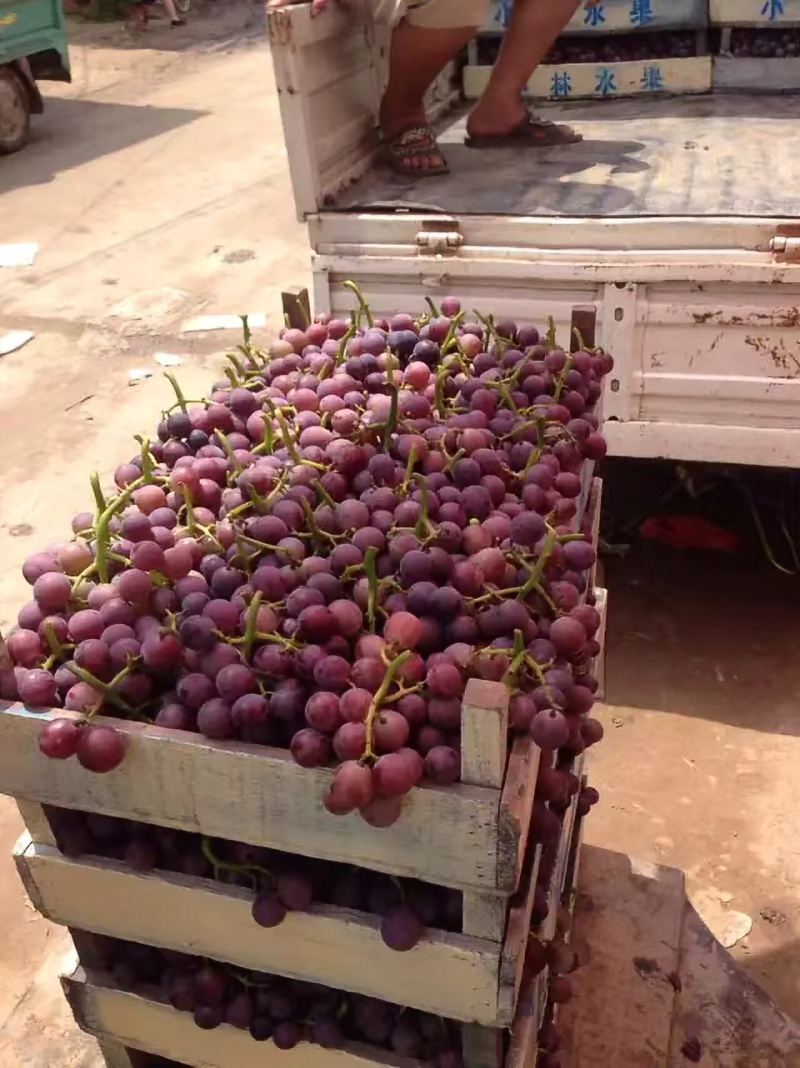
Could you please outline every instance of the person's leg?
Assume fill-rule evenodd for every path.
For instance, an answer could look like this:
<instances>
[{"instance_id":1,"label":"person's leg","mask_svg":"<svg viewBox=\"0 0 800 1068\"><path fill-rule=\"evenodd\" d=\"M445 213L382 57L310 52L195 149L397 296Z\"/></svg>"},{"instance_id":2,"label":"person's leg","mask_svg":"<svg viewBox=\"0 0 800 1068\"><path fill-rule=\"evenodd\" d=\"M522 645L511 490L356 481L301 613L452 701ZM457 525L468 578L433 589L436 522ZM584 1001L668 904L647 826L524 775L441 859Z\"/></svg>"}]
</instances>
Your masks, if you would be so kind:
<instances>
[{"instance_id":1,"label":"person's leg","mask_svg":"<svg viewBox=\"0 0 800 1068\"><path fill-rule=\"evenodd\" d=\"M162 0L164 8L170 20L171 26L180 26L185 24L184 21L179 14L175 6L174 0Z\"/></svg>"},{"instance_id":2,"label":"person's leg","mask_svg":"<svg viewBox=\"0 0 800 1068\"><path fill-rule=\"evenodd\" d=\"M515 0L509 25L503 39L498 57L483 95L472 111L468 121L468 132L474 136L499 135L510 132L526 117L526 111L521 98L528 80L579 6L580 0Z\"/></svg>"},{"instance_id":3,"label":"person's leg","mask_svg":"<svg viewBox=\"0 0 800 1068\"><path fill-rule=\"evenodd\" d=\"M447 64L474 35L475 27L458 27L451 29L439 29L416 26L404 19L394 30L391 41L389 79L380 107L380 127L384 140L389 140L414 127L427 127L427 120L424 107L425 92ZM427 153L412 153L407 158L408 170L442 166L443 159L438 149L433 148Z\"/></svg>"}]
</instances>

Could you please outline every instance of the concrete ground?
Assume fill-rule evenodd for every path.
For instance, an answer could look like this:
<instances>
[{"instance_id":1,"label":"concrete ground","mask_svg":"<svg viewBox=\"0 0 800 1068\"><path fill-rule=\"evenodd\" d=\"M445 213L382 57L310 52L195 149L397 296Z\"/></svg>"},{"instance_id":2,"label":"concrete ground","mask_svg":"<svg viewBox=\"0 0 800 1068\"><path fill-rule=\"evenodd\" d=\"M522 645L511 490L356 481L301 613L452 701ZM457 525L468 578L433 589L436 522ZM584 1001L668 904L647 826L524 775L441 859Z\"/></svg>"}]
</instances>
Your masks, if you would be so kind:
<instances>
[{"instance_id":1,"label":"concrete ground","mask_svg":"<svg viewBox=\"0 0 800 1068\"><path fill-rule=\"evenodd\" d=\"M27 346L0 359L0 631L9 627L28 591L18 569L26 554L65 535L71 515L89 505L88 473L96 468L105 479L130 450L132 433L152 429L169 392L153 353L177 353L187 396L207 387L232 334L181 332L186 319L201 313L266 312L277 325L280 288L309 280L304 230L295 220L260 5L229 2L192 16L186 32L158 24L142 38L129 39L118 25L71 28L75 84L47 89L47 113L34 121L34 142L19 156L0 160L0 243L38 241L34 266L0 270L0 337L12 328L35 331ZM793 778L800 759L795 587L754 567L643 552L607 568L610 594L606 739L593 755L590 776L603 792L603 803L586 823L588 840L684 868L699 912L721 935L753 926L733 952L787 1012L800 1016L800 850L800 798ZM36 916L24 898L9 855L21 823L11 802L0 801L0 1065L7 1068L99 1068L98 1049L73 1027L55 978L70 945L63 933ZM154 376L129 386L131 369L150 369Z\"/></svg>"}]
</instances>

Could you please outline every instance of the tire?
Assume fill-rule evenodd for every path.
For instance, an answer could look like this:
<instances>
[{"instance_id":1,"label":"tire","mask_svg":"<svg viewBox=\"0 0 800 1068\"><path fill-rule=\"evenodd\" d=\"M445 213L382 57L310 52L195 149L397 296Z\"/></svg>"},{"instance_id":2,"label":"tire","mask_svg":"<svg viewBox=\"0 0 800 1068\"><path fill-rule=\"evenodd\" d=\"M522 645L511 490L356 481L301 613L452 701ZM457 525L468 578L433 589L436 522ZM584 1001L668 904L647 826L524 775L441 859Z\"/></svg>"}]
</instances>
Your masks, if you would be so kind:
<instances>
[{"instance_id":1,"label":"tire","mask_svg":"<svg viewBox=\"0 0 800 1068\"><path fill-rule=\"evenodd\" d=\"M26 87L19 76L11 67L0 67L0 154L11 154L23 148L29 140L31 116L30 101Z\"/></svg>"}]
</instances>

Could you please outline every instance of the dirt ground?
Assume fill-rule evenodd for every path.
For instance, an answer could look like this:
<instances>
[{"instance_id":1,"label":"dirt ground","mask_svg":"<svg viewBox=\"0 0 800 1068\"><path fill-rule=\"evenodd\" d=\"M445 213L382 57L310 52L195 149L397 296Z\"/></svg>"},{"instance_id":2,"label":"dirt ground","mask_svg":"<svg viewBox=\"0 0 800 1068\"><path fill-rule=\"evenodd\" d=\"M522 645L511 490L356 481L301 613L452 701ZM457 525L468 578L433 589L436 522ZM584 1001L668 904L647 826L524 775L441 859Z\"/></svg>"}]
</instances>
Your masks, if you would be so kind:
<instances>
[{"instance_id":1,"label":"dirt ground","mask_svg":"<svg viewBox=\"0 0 800 1068\"><path fill-rule=\"evenodd\" d=\"M233 334L183 332L184 321L197 314L263 312L276 324L280 288L309 280L304 229L295 221L260 5L235 3L193 15L185 33L158 23L144 38L129 39L118 25L71 29L75 84L47 89L47 114L35 121L34 141L22 155L0 161L0 243L34 241L40 246L33 267L0 270L0 335L13 328L34 330L34 341L0 360L0 631L11 624L28 591L18 569L26 554L65 535L71 515L89 504L88 473L96 468L104 479L131 450L132 433L151 428L170 391L152 355L165 350L181 357L178 373L188 396L207 387ZM787 1012L800 1016L800 798L793 779L800 759L800 664L795 651L797 585L748 562L639 551L606 567L610 594L606 739L593 755L590 772L604 799L587 824L587 840L684 868L699 913L722 935L749 916L753 926L733 952ZM99 1052L72 1026L56 978L69 947L67 936L36 916L24 898L9 855L21 824L11 802L0 801L0 1064L5 1068L100 1068ZM132 369L147 369L153 376L129 386Z\"/></svg>"}]
</instances>

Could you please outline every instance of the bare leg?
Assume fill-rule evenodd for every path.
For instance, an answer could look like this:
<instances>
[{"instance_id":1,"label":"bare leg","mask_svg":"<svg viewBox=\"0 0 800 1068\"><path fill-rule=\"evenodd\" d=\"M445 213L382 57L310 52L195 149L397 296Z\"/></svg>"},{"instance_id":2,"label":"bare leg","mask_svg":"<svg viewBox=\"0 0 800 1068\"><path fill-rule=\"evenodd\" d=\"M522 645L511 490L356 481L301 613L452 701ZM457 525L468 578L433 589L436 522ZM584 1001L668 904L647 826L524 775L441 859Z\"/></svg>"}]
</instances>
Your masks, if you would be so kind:
<instances>
[{"instance_id":1,"label":"bare leg","mask_svg":"<svg viewBox=\"0 0 800 1068\"><path fill-rule=\"evenodd\" d=\"M403 20L392 34L388 85L380 107L380 126L384 138L391 138L413 126L424 126L427 122L423 104L425 92L446 65L474 35L477 27L462 27L447 29L434 29L414 26ZM406 161L408 170L425 169L440 166L443 161L439 149L432 148L428 154L410 153Z\"/></svg>"},{"instance_id":2,"label":"bare leg","mask_svg":"<svg viewBox=\"0 0 800 1068\"><path fill-rule=\"evenodd\" d=\"M499 135L511 131L524 118L526 113L521 97L527 82L579 5L580 0L516 0L509 26L504 36L497 61L492 71L484 94L471 113L467 123L470 135Z\"/></svg>"},{"instance_id":3,"label":"bare leg","mask_svg":"<svg viewBox=\"0 0 800 1068\"><path fill-rule=\"evenodd\" d=\"M172 25L183 25L184 21L178 13L173 0L162 0L164 8L169 18Z\"/></svg>"}]
</instances>

